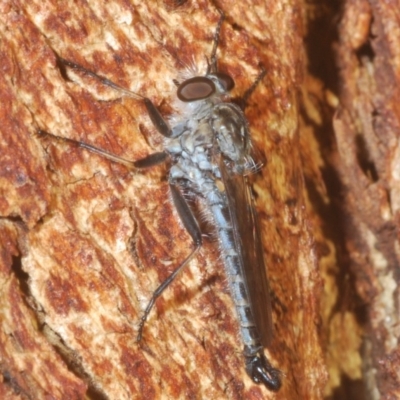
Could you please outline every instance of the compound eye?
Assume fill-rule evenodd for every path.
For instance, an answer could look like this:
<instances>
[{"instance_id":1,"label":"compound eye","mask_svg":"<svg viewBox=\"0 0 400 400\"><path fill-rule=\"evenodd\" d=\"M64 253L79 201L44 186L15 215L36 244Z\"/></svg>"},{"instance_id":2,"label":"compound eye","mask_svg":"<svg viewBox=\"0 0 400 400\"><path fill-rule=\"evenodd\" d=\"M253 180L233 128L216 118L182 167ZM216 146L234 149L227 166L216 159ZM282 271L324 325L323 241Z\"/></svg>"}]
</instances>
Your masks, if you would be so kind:
<instances>
[{"instance_id":1,"label":"compound eye","mask_svg":"<svg viewBox=\"0 0 400 400\"><path fill-rule=\"evenodd\" d=\"M231 76L228 75L224 73L222 73L218 72L214 74L217 78L223 87L225 91L229 91L233 89L234 85L234 81Z\"/></svg>"},{"instance_id":2,"label":"compound eye","mask_svg":"<svg viewBox=\"0 0 400 400\"><path fill-rule=\"evenodd\" d=\"M213 82L209 78L203 77L195 77L185 81L179 86L177 91L177 95L180 100L184 102L188 102L200 100L205 99L209 97L216 92L215 86Z\"/></svg>"}]
</instances>

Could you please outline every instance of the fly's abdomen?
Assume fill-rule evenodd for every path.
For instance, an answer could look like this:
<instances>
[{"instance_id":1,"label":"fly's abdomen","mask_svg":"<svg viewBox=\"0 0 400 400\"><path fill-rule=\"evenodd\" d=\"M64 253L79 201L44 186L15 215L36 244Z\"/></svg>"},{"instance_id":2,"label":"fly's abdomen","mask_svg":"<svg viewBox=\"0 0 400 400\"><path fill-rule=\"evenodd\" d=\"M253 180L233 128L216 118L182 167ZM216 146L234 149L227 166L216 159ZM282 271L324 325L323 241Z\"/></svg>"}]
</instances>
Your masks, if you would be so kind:
<instances>
[{"instance_id":1,"label":"fly's abdomen","mask_svg":"<svg viewBox=\"0 0 400 400\"><path fill-rule=\"evenodd\" d=\"M234 236L235 234L225 197L219 193L217 196L216 192L212 193L213 203L210 208L214 221L216 232L218 237L225 268L229 283L230 292L235 305L241 332L243 342L248 351L256 353L261 348L261 340L255 322L250 302L250 297L244 275L243 276L242 257L242 251L236 245Z\"/></svg>"}]
</instances>

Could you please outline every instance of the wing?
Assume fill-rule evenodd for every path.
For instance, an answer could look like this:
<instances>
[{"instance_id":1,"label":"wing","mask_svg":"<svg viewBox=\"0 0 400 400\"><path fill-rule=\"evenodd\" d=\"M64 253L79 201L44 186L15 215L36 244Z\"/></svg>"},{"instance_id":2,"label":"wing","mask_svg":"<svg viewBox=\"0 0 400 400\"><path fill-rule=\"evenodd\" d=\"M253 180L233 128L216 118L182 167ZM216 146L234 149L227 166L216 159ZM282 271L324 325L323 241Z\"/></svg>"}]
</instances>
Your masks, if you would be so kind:
<instances>
[{"instance_id":1,"label":"wing","mask_svg":"<svg viewBox=\"0 0 400 400\"><path fill-rule=\"evenodd\" d=\"M258 222L258 217L255 208L254 197L246 176L235 174L229 171L222 156L220 162L221 177L225 187L229 210L234 230L234 237L237 250L241 257L242 272L246 283L251 303L251 308L261 339L263 345L267 347L272 337L273 326L272 322L271 305L269 287L263 253L260 230Z\"/></svg>"}]
</instances>

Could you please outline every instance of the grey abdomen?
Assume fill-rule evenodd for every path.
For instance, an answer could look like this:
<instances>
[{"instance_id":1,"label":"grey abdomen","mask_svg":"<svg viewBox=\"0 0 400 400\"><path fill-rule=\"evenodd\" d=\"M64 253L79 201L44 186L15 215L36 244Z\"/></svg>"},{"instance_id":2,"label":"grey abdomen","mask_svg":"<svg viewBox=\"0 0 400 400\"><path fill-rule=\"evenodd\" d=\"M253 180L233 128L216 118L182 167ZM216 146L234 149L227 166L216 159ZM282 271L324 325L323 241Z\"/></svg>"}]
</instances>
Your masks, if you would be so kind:
<instances>
[{"instance_id":1,"label":"grey abdomen","mask_svg":"<svg viewBox=\"0 0 400 400\"><path fill-rule=\"evenodd\" d=\"M211 194L205 196L210 209L218 238L226 272L228 278L231 295L235 305L243 341L249 355L257 353L262 346L259 334L254 319L250 304L250 297L243 273L242 268L242 260L241 249L236 245L233 226L225 197L215 186Z\"/></svg>"}]
</instances>

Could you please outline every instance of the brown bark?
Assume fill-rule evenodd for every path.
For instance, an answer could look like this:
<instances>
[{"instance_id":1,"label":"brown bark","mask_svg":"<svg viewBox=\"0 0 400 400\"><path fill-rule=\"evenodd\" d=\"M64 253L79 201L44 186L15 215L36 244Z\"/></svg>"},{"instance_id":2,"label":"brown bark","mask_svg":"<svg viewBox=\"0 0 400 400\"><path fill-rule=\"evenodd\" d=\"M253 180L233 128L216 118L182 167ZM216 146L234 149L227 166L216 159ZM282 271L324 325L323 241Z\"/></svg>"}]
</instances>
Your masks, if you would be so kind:
<instances>
[{"instance_id":1,"label":"brown bark","mask_svg":"<svg viewBox=\"0 0 400 400\"><path fill-rule=\"evenodd\" d=\"M304 71L303 22L307 17L305 5L299 2L217 2L228 17L223 25L219 53L220 69L231 74L236 83L234 95L239 96L251 85L263 64L269 72L252 97L246 113L254 140L268 161L255 183L269 277L273 295L274 339L267 352L272 362L283 372L283 387L277 395L253 383L245 374L236 318L215 239L205 240L204 249L158 301L145 328L143 347L135 343L138 320L152 292L192 250L191 239L182 227L170 201L163 166L139 174L70 145L44 140L35 134L40 129L65 137L78 139L133 161L162 149L162 138L152 125L142 103L117 92L82 74L65 74L56 59L55 53L151 99L166 118L174 114L175 80L188 67L196 66L204 74L219 14L211 2L139 1L56 2L49 1L4 1L0 4L1 64L1 190L0 211L1 259L0 368L3 378L0 388L3 398L46 398L175 399L179 398L218 399L319 399L339 382L333 381L326 390L327 370L341 371L332 342L336 336L349 355L358 355L359 335L350 336L346 327L336 328L344 321L359 333L354 313L333 314L339 270L333 249L340 241L323 230L324 216L317 207L332 196L329 185L326 191L321 169L331 161L322 158L318 134L335 107L322 111L314 106L327 103L319 80L306 76ZM352 224L344 224L347 245L359 246L356 219L348 196ZM343 135L343 118L348 118L351 100L336 117L336 132ZM345 162L341 161L339 177L352 194ZM373 278L372 254L369 261L368 277ZM360 362L348 373L358 375ZM384 201L381 190L376 186L376 197ZM321 256L322 281L317 256Z\"/></svg>"},{"instance_id":2,"label":"brown bark","mask_svg":"<svg viewBox=\"0 0 400 400\"><path fill-rule=\"evenodd\" d=\"M355 277L355 285L357 293L365 307L365 340L362 352L364 367L367 371L368 398L394 399L400 397L399 296L398 284L399 280L399 196L399 138L400 130L399 85L400 81L399 68L399 2L353 1L344 6L342 22L339 28L340 40L337 49L341 80L339 109L334 120L334 125L340 161L338 171L344 187L344 209L346 241L350 268Z\"/></svg>"},{"instance_id":3,"label":"brown bark","mask_svg":"<svg viewBox=\"0 0 400 400\"><path fill-rule=\"evenodd\" d=\"M323 325L325 326L326 357L330 376L325 395L337 399L394 399L400 397L399 352L399 296L397 284L399 267L398 244L398 155L399 115L398 20L399 2L360 1L345 1L335 10L333 3L308 9L315 12L309 22L308 42L309 70L324 82L324 86L314 79L307 79L304 113L307 122L313 129L313 136L317 141L320 155L319 166L323 179L323 185L315 185L318 181L312 169L306 168L305 174L313 207L319 214L321 230L324 240L320 239L318 229L313 230L318 242L328 244L328 248L320 246L320 266L325 285L325 293L322 304ZM327 123L333 110L333 132Z\"/></svg>"}]
</instances>

